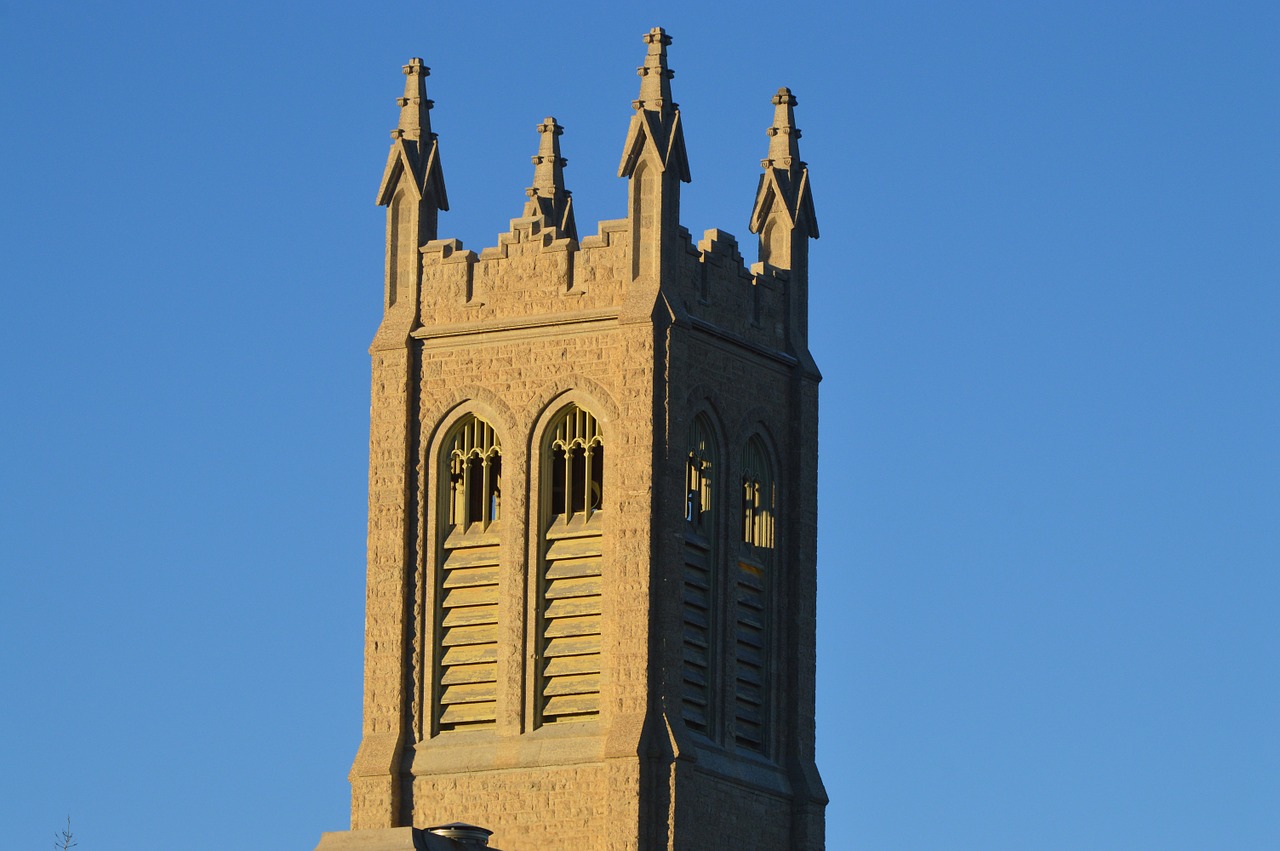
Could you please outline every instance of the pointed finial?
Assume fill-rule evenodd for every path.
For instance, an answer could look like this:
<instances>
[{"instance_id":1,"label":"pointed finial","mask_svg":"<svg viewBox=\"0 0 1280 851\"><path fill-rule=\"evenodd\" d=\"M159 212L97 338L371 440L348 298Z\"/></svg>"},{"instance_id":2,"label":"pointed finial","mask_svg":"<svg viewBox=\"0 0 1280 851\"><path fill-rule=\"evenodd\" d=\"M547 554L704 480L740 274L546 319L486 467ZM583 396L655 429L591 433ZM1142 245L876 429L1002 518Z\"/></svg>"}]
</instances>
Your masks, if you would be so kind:
<instances>
[{"instance_id":1,"label":"pointed finial","mask_svg":"<svg viewBox=\"0 0 1280 851\"><path fill-rule=\"evenodd\" d=\"M565 129L549 116L536 127L540 136L538 154L532 157L532 162L535 166L534 185L525 190L528 200L525 205L524 217L541 216L548 225L558 228L563 235L576 239L577 235L572 208L571 193L565 188L563 170L568 161L560 155L559 138Z\"/></svg>"},{"instance_id":2,"label":"pointed finial","mask_svg":"<svg viewBox=\"0 0 1280 851\"><path fill-rule=\"evenodd\" d=\"M798 101L789 88L781 87L771 100L775 107L775 114L773 124L767 131L770 141L767 159L760 161L763 168L777 167L790 170L794 165L800 167L804 165L800 160L798 142L802 132L795 126L794 108Z\"/></svg>"},{"instance_id":3,"label":"pointed finial","mask_svg":"<svg viewBox=\"0 0 1280 851\"><path fill-rule=\"evenodd\" d=\"M648 46L647 54L643 65L637 69L641 82L639 97L632 104L636 110L644 109L668 114L678 106L672 102L670 81L675 72L667 67L666 46L671 44L672 40L661 27L655 27L643 36L643 40Z\"/></svg>"},{"instance_id":4,"label":"pointed finial","mask_svg":"<svg viewBox=\"0 0 1280 851\"><path fill-rule=\"evenodd\" d=\"M398 127L392 133L392 138L404 138L414 140L433 137L430 125L429 112L434 104L426 95L425 78L430 75L430 70L423 62L422 58L414 57L401 69L406 76L405 92L403 96L396 100L401 109Z\"/></svg>"},{"instance_id":5,"label":"pointed finial","mask_svg":"<svg viewBox=\"0 0 1280 851\"><path fill-rule=\"evenodd\" d=\"M552 197L558 192L563 192L563 167L567 164L567 160L560 156L559 136L563 134L563 127L559 125L553 117L548 117L536 127L540 135L539 153L531 158L535 167L534 185L527 190L528 196Z\"/></svg>"}]
</instances>

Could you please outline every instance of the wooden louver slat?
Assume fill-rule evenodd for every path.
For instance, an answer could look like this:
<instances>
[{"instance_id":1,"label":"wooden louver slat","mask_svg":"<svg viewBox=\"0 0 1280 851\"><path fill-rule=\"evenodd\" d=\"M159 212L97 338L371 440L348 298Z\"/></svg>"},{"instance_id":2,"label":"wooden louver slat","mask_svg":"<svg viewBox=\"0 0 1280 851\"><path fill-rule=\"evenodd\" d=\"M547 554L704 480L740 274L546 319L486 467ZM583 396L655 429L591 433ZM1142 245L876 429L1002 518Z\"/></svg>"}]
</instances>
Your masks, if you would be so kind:
<instances>
[{"instance_id":1,"label":"wooden louver slat","mask_svg":"<svg viewBox=\"0 0 1280 851\"><path fill-rule=\"evenodd\" d=\"M735 655L733 732L735 744L740 748L762 753L765 749L766 708L764 698L764 686L766 678L767 636L764 603L763 574L756 565L740 562L737 566L735 581L735 614L734 633Z\"/></svg>"},{"instance_id":2,"label":"wooden louver slat","mask_svg":"<svg viewBox=\"0 0 1280 851\"><path fill-rule=\"evenodd\" d=\"M599 713L599 682L601 639L601 564L599 556L592 558L576 557L583 552L600 552L599 536L588 539L576 538L573 548L556 546L566 541L557 541L550 546L543 567L542 611L539 640L541 644L540 698L542 723L589 718ZM558 551L571 556L571 575L566 576L565 563L550 556Z\"/></svg>"},{"instance_id":3,"label":"wooden louver slat","mask_svg":"<svg viewBox=\"0 0 1280 851\"><path fill-rule=\"evenodd\" d=\"M442 591L437 639L439 656L437 688L438 724L442 730L468 728L490 724L496 719L496 667L498 632L498 545L452 550L445 559L441 580ZM455 709L462 704L477 706L474 711L460 712Z\"/></svg>"}]
</instances>

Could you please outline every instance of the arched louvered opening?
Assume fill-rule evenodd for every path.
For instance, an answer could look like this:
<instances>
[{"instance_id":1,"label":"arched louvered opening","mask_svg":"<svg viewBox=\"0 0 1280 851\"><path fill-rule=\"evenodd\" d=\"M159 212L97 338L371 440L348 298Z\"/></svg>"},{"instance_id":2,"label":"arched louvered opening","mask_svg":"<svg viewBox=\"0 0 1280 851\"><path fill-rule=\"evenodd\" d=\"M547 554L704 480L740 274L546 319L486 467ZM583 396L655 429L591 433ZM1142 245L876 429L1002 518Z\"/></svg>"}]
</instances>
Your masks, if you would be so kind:
<instances>
[{"instance_id":1,"label":"arched louvered opening","mask_svg":"<svg viewBox=\"0 0 1280 851\"><path fill-rule=\"evenodd\" d=\"M450 430L443 444L440 469L448 474L442 485L438 538L441 542L436 589L434 715L437 731L484 728L496 723L496 673L500 554L499 522L501 511L501 445L492 427L485 421L469 414Z\"/></svg>"},{"instance_id":2,"label":"arched louvered opening","mask_svg":"<svg viewBox=\"0 0 1280 851\"><path fill-rule=\"evenodd\" d=\"M757 436L748 441L742 456L742 540L733 581L734 639L734 663L732 741L738 748L764 754L768 752L771 627L775 578L773 574L774 529L776 508L776 483L765 447Z\"/></svg>"},{"instance_id":3,"label":"arched louvered opening","mask_svg":"<svg viewBox=\"0 0 1280 851\"><path fill-rule=\"evenodd\" d=\"M704 415L697 415L690 429L686 465L685 530L682 599L682 716L687 727L704 735L712 736L716 708L713 698L715 691L715 667L719 652L716 623L719 597L715 551L717 506L714 488L715 477L719 472L718 448L710 424Z\"/></svg>"},{"instance_id":4,"label":"arched louvered opening","mask_svg":"<svg viewBox=\"0 0 1280 851\"><path fill-rule=\"evenodd\" d=\"M571 404L552 421L542 447L542 509L536 633L537 651L535 685L536 723L543 724L591 719L599 714L601 579L605 484L603 435L597 419L585 409Z\"/></svg>"}]
</instances>

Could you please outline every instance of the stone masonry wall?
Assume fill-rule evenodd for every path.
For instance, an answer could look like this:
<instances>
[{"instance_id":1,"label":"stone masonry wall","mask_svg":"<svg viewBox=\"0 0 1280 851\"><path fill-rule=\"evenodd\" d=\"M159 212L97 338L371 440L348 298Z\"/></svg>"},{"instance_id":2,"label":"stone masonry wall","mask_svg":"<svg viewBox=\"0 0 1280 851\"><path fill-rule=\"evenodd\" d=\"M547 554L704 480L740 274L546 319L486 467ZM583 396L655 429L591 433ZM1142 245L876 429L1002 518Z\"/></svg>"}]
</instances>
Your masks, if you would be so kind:
<instances>
[{"instance_id":1,"label":"stone masonry wall","mask_svg":"<svg viewBox=\"0 0 1280 851\"><path fill-rule=\"evenodd\" d=\"M620 763L437 775L417 780L415 823L428 825L457 820L484 825L495 832L490 844L505 851L634 851L638 847L633 812L623 813L630 830L616 823L619 814L609 798L634 801L639 795L637 765Z\"/></svg>"},{"instance_id":2,"label":"stone masonry wall","mask_svg":"<svg viewBox=\"0 0 1280 851\"><path fill-rule=\"evenodd\" d=\"M791 802L783 798L691 768L677 773L675 799L675 821L678 826L678 835L671 844L672 851L709 851L713 849L764 849L781 851L792 848ZM742 813L743 817L725 818L726 813Z\"/></svg>"}]
</instances>

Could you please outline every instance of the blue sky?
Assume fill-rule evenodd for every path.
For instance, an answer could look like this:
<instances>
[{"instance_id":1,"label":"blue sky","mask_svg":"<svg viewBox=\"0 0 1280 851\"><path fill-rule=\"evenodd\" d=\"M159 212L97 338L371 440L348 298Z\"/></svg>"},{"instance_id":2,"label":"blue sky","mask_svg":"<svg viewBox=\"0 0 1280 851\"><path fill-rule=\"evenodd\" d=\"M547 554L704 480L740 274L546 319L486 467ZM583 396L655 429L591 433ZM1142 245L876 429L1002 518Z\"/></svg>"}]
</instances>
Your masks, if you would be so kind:
<instances>
[{"instance_id":1,"label":"blue sky","mask_svg":"<svg viewBox=\"0 0 1280 851\"><path fill-rule=\"evenodd\" d=\"M2 258L0 562L0 811L11 848L45 848L68 813L83 851L312 847L320 832L347 824L347 773L359 736L369 341L380 311L384 216L373 204L408 56L425 57L451 202L440 232L483 248L521 211L540 119L559 118L580 230L624 214L625 184L615 176L648 27L667 27L694 181L683 193L683 223L695 234L719 226L747 242L746 226L776 87L793 88L823 234L812 250L812 348L822 369L819 761L829 792L831 849L1260 849L1280 847L1280 449L1280 98L1280 6L1264 3L688 3L592 4L6 4L0 11Z\"/></svg>"}]
</instances>

